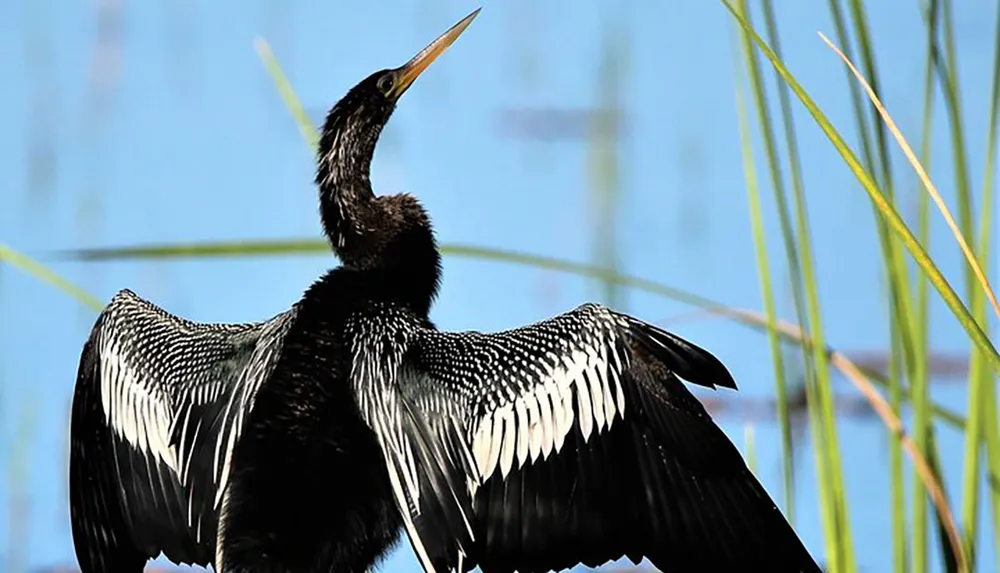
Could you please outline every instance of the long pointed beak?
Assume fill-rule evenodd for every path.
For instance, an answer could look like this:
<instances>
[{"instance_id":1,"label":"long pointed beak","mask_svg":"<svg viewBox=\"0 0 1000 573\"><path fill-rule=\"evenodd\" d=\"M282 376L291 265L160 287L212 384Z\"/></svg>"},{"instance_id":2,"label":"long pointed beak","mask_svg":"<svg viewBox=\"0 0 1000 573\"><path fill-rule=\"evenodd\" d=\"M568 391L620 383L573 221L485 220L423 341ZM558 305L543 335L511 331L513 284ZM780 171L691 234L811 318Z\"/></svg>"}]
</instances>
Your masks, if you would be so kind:
<instances>
[{"instance_id":1,"label":"long pointed beak","mask_svg":"<svg viewBox=\"0 0 1000 573\"><path fill-rule=\"evenodd\" d=\"M399 68L399 79L389 95L397 100L410 86L422 72L458 38L478 14L482 8L477 8L422 50L404 65Z\"/></svg>"}]
</instances>

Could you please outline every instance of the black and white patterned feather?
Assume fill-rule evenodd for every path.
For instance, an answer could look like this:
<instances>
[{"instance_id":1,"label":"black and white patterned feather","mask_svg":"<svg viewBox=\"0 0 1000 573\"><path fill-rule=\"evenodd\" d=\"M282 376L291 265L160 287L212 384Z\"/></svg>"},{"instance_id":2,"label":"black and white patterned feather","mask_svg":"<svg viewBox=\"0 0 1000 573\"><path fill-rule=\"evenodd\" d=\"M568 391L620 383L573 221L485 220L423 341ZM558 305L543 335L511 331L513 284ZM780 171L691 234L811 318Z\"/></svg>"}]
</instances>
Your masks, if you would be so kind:
<instances>
[{"instance_id":1,"label":"black and white patterned feather","mask_svg":"<svg viewBox=\"0 0 1000 573\"><path fill-rule=\"evenodd\" d=\"M174 562L207 565L214 560L220 503L227 484L231 454L255 394L272 369L295 312L294 308L265 322L250 324L201 324L175 317L125 289L115 296L99 317L82 352L72 410L70 478L71 515L75 547L84 570L114 571L137 567L162 552Z\"/></svg>"},{"instance_id":2,"label":"black and white patterned feather","mask_svg":"<svg viewBox=\"0 0 1000 573\"><path fill-rule=\"evenodd\" d=\"M816 572L820 570L732 444L679 379L713 388L736 387L729 373L711 354L667 332L597 304L587 304L549 320L501 333L445 333L426 327L394 307L377 305L347 323L355 344L352 379L362 415L379 439L407 531L427 573L480 568L490 573L555 571L581 564L595 566L626 556L636 563L644 557L668 571L729 571Z\"/></svg>"}]
</instances>

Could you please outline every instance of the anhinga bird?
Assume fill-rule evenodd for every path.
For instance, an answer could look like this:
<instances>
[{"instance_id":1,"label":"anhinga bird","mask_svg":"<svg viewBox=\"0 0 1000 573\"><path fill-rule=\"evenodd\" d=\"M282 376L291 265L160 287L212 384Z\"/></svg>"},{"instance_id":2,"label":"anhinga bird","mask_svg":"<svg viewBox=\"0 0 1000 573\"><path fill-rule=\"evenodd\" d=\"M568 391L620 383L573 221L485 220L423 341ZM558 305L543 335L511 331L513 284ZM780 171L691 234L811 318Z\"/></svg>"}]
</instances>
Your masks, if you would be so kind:
<instances>
[{"instance_id":1,"label":"anhinga bird","mask_svg":"<svg viewBox=\"0 0 1000 573\"><path fill-rule=\"evenodd\" d=\"M317 173L322 224L342 265L319 279L289 311L263 323L243 325L198 324L176 317L127 291L119 292L99 317L82 352L72 409L71 508L75 547L83 572L133 573L161 552L172 561L214 566L218 572L361 572L373 567L405 530L427 573L480 568L486 573L557 571L580 564L595 566L626 556L636 563L646 556L663 571L725 571L816 572L820 570L736 449L681 382L736 388L726 368L711 354L672 334L601 305L589 304L537 324L499 333L439 332L427 317L441 277L439 253L427 213L412 195L375 196L368 171L377 139L399 99L417 77L472 22L477 9L400 68L376 72L355 86L331 109L322 130Z\"/></svg>"}]
</instances>

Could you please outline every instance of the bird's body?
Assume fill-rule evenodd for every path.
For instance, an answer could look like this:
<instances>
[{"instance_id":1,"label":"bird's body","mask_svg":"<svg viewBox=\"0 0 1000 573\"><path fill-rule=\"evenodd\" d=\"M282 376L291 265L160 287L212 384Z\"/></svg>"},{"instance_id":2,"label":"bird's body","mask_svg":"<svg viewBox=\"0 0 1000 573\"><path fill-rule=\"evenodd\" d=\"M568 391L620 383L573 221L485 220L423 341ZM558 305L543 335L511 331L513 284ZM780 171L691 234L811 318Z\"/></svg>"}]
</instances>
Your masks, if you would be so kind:
<instances>
[{"instance_id":1,"label":"bird's body","mask_svg":"<svg viewBox=\"0 0 1000 573\"><path fill-rule=\"evenodd\" d=\"M71 467L71 505L75 546L83 571L137 572L161 551L173 561L214 565L222 573L360 572L371 568L405 530L427 573L481 567L485 573L539 573L583 564L594 566L625 556L637 562L646 556L663 571L730 571L817 572L817 566L733 446L679 379L707 386L735 386L727 370L711 354L667 332L597 304L587 304L535 325L493 334L439 332L427 317L441 278L439 255L428 216L413 196L374 196L367 171L375 143L397 100L417 76L471 21L471 15L403 67L375 73L351 90L330 112L322 133L317 176L323 225L342 264L319 279L288 312L255 326L198 325L169 315L128 291L118 294L98 320L82 355L73 408Z\"/></svg>"}]
</instances>

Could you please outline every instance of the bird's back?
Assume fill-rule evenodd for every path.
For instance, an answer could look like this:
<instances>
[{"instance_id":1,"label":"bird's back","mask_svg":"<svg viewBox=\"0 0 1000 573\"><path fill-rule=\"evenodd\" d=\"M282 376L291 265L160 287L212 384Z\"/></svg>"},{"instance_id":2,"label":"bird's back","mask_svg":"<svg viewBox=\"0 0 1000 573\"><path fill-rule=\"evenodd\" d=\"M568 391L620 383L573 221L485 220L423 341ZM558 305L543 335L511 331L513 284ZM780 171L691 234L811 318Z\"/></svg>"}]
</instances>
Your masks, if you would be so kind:
<instances>
[{"instance_id":1,"label":"bird's back","mask_svg":"<svg viewBox=\"0 0 1000 573\"><path fill-rule=\"evenodd\" d=\"M356 397L349 384L349 374L355 366L351 356L346 322L351 316L366 312L366 306L384 290L384 285L371 276L361 277L348 269L335 269L315 283L303 297L268 384L259 390L254 409L246 419L244 435L234 451L231 487L224 500L223 569L251 564L262 570L328 571L365 569L399 538L400 518L394 504L382 455L374 435L359 415Z\"/></svg>"}]
</instances>

